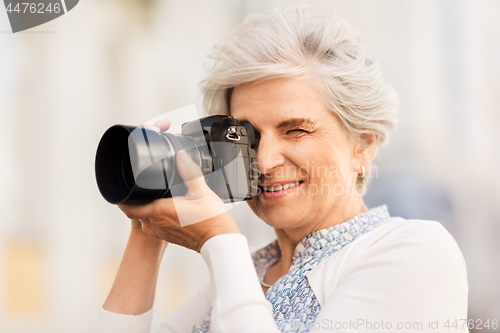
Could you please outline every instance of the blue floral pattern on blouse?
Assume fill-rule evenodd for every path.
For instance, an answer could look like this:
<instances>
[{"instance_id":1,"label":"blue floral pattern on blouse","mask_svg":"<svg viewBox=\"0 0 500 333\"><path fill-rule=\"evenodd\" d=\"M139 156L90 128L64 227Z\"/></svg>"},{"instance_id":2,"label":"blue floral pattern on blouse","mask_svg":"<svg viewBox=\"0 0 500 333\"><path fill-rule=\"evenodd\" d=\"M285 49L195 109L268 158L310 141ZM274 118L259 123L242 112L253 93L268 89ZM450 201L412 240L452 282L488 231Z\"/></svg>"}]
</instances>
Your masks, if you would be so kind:
<instances>
[{"instance_id":1,"label":"blue floral pattern on blouse","mask_svg":"<svg viewBox=\"0 0 500 333\"><path fill-rule=\"evenodd\" d=\"M287 274L283 276L270 287L266 295L267 300L272 304L274 319L281 333L307 333L313 326L321 307L305 275L331 254L338 251L361 235L372 230L390 217L386 204L363 212L347 221L331 227L317 231L303 238L297 245L294 252L292 265ZM252 256L258 277L262 280L267 270L280 258L281 254L277 240L255 252ZM195 324L192 333L210 333L210 324L211 308L201 326Z\"/></svg>"}]
</instances>

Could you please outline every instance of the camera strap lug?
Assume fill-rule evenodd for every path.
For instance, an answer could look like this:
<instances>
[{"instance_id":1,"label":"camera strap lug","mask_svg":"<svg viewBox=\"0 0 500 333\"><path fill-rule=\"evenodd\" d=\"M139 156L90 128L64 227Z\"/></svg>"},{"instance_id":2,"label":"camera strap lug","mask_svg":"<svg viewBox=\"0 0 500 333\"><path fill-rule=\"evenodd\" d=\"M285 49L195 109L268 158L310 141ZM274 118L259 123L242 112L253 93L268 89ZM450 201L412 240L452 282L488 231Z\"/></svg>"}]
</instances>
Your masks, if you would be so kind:
<instances>
[{"instance_id":1,"label":"camera strap lug","mask_svg":"<svg viewBox=\"0 0 500 333\"><path fill-rule=\"evenodd\" d=\"M237 131L235 127L229 127L227 131L226 137L228 140L235 141L239 141L240 139L241 138L239 133L237 133Z\"/></svg>"}]
</instances>

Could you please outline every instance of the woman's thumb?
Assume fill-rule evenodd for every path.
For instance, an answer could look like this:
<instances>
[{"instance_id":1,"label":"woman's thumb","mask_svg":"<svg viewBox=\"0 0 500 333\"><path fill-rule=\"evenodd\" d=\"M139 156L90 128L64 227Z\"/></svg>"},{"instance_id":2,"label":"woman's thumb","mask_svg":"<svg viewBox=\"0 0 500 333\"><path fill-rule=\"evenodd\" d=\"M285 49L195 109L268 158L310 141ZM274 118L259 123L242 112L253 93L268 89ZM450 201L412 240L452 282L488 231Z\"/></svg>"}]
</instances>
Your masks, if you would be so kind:
<instances>
[{"instance_id":1,"label":"woman's thumb","mask_svg":"<svg viewBox=\"0 0 500 333\"><path fill-rule=\"evenodd\" d=\"M180 175L188 189L188 193L192 195L205 191L209 187L207 185L201 169L191 158L185 150L180 150L176 155L178 171Z\"/></svg>"}]
</instances>

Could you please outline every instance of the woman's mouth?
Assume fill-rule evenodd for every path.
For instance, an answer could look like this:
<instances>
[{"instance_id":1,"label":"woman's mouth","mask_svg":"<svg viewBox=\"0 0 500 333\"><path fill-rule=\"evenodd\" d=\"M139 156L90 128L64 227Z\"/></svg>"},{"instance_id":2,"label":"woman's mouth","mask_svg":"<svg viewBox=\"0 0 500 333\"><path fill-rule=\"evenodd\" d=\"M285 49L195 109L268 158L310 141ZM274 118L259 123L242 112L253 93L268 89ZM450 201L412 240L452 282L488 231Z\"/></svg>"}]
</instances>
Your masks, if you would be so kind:
<instances>
[{"instance_id":1,"label":"woman's mouth","mask_svg":"<svg viewBox=\"0 0 500 333\"><path fill-rule=\"evenodd\" d=\"M259 186L260 191L260 195L265 199L275 199L280 198L296 190L303 182L304 181L295 181L297 182L293 182L281 185L269 186Z\"/></svg>"}]
</instances>

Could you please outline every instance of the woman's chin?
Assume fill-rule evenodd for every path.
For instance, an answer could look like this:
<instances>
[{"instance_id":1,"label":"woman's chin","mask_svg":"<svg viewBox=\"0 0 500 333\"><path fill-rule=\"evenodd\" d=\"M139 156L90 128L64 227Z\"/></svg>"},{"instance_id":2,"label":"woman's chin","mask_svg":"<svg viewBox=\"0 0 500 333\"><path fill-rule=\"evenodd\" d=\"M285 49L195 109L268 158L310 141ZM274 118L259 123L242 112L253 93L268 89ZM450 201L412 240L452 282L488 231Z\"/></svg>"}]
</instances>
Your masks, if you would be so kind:
<instances>
[{"instance_id":1,"label":"woman's chin","mask_svg":"<svg viewBox=\"0 0 500 333\"><path fill-rule=\"evenodd\" d=\"M284 223L274 222L267 222L266 220L266 224L267 224L271 227L275 229L286 229L290 227Z\"/></svg>"},{"instance_id":2,"label":"woman's chin","mask_svg":"<svg viewBox=\"0 0 500 333\"><path fill-rule=\"evenodd\" d=\"M267 214L262 218L261 219L267 224L272 227L276 229L284 229L293 228L297 222L301 220L301 217L296 214L286 213L282 214L276 213L278 214Z\"/></svg>"},{"instance_id":3,"label":"woman's chin","mask_svg":"<svg viewBox=\"0 0 500 333\"><path fill-rule=\"evenodd\" d=\"M303 204L287 200L278 200L269 202L258 196L247 202L252 211L262 220L271 227L279 229L284 229L289 228L298 221L304 219L300 216L304 213L305 208Z\"/></svg>"}]
</instances>

